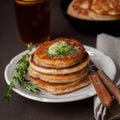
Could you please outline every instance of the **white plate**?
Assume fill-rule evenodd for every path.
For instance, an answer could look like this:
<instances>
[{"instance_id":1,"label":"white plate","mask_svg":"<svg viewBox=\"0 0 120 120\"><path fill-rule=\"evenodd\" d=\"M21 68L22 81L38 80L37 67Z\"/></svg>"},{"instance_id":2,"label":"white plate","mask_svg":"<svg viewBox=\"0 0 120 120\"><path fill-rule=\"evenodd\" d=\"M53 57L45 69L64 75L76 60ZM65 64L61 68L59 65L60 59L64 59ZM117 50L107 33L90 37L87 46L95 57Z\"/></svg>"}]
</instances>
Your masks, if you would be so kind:
<instances>
[{"instance_id":1,"label":"white plate","mask_svg":"<svg viewBox=\"0 0 120 120\"><path fill-rule=\"evenodd\" d=\"M37 94L32 93L21 87L20 87L13 89L15 92L24 97L34 100L44 102L49 102L53 103L66 102L75 101L85 99L89 97L94 96L96 93L92 85L88 85L88 86L73 92L67 94L59 95L52 95L44 91L41 91L39 95ZM87 46L85 46L85 47L91 58L94 62L100 69L104 70L105 73L113 80L115 78L116 72L116 68L114 62L111 60L112 59L101 52L94 48ZM28 51L25 51L21 53L14 57L6 67L5 70L5 79L8 85L12 81L13 77L13 76L15 73L15 69L17 66L17 61Z\"/></svg>"}]
</instances>

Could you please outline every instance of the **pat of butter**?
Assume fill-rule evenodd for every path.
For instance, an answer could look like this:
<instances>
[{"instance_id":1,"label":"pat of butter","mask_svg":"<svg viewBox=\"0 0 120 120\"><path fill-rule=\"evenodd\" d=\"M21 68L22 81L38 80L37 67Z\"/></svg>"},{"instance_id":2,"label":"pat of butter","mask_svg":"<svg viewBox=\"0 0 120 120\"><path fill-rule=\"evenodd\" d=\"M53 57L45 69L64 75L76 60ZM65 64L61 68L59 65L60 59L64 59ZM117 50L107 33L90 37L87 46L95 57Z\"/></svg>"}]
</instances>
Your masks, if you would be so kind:
<instances>
[{"instance_id":1,"label":"pat of butter","mask_svg":"<svg viewBox=\"0 0 120 120\"><path fill-rule=\"evenodd\" d=\"M55 43L50 46L47 51L48 55L55 57L61 57L65 56L70 55L73 53L74 53L75 49L76 48L65 41L59 41Z\"/></svg>"}]
</instances>

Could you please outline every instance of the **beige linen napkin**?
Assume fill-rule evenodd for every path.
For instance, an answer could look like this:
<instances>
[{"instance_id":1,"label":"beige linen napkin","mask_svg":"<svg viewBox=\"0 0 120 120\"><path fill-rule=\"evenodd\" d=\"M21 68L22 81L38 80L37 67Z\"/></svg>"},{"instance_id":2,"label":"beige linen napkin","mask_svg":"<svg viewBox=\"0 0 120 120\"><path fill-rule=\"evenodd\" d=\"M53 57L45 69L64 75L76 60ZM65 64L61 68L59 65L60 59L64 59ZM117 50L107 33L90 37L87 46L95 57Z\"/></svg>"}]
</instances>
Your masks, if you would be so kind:
<instances>
[{"instance_id":1,"label":"beige linen napkin","mask_svg":"<svg viewBox=\"0 0 120 120\"><path fill-rule=\"evenodd\" d=\"M112 59L115 63L117 67L117 75L115 79L116 84L119 86L120 86L120 39L117 38L109 35L107 34L101 33L103 34L99 34L97 37L97 47L96 45L97 49L98 49L107 55L112 58ZM99 98L96 95L94 98L94 115L96 120L120 120L120 105L118 105L118 104L115 99L113 102L113 103L110 108L103 107L100 102Z\"/></svg>"}]
</instances>

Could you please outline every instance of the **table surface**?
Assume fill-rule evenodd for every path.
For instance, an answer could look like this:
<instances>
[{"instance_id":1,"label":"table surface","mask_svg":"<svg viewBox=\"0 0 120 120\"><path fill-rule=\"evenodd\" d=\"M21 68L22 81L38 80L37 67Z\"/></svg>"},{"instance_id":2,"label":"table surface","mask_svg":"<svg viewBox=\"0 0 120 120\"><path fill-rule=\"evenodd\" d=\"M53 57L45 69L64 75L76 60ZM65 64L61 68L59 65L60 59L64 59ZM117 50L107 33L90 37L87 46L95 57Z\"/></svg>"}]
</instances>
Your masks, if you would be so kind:
<instances>
[{"instance_id":1,"label":"table surface","mask_svg":"<svg viewBox=\"0 0 120 120\"><path fill-rule=\"evenodd\" d=\"M4 71L5 67L12 58L20 52L24 50L25 50L25 46L19 42L19 36L16 23L15 15L12 0L1 0L0 3L0 43L1 41L0 48L0 120L52 120L94 120L93 109L93 97L92 97L82 100L72 102L64 103L46 103L30 100L19 95L14 92L12 97L9 102L4 102L2 98L5 89L7 85L4 78ZM64 17L61 11L60 6L60 0L51 0L51 38L61 37L62 36L67 37L71 37L75 38L79 40L84 44L95 47L96 41L96 36L90 35L84 34L86 33L81 33L72 28L72 27Z\"/></svg>"}]
</instances>

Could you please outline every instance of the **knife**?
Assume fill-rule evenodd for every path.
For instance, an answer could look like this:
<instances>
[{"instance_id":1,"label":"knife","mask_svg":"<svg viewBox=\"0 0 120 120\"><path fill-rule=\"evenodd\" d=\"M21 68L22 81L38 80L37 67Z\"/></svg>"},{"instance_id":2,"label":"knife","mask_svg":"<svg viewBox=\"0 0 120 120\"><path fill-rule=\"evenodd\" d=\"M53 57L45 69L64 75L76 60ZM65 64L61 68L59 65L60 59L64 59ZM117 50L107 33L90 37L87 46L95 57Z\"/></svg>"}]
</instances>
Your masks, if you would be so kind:
<instances>
[{"instance_id":1,"label":"knife","mask_svg":"<svg viewBox=\"0 0 120 120\"><path fill-rule=\"evenodd\" d=\"M91 61L90 62L90 67L95 70L102 81L106 87L115 98L120 105L120 90L110 78L106 75L104 71L97 68L95 64Z\"/></svg>"},{"instance_id":2,"label":"knife","mask_svg":"<svg viewBox=\"0 0 120 120\"><path fill-rule=\"evenodd\" d=\"M98 74L100 72L98 71L102 71L98 69L94 63L90 60L90 64L89 62L90 67L90 71L88 76L95 89L98 96L100 100L103 105L103 106L107 107L111 107L110 106L112 102L112 96L111 95L103 83L101 79Z\"/></svg>"},{"instance_id":3,"label":"knife","mask_svg":"<svg viewBox=\"0 0 120 120\"><path fill-rule=\"evenodd\" d=\"M120 105L120 90L110 78L106 75L104 71L97 68L95 64L91 61L90 62L90 67L92 71L94 70L97 74L100 79L104 84L106 87L114 97Z\"/></svg>"}]
</instances>

